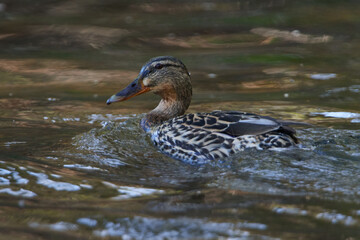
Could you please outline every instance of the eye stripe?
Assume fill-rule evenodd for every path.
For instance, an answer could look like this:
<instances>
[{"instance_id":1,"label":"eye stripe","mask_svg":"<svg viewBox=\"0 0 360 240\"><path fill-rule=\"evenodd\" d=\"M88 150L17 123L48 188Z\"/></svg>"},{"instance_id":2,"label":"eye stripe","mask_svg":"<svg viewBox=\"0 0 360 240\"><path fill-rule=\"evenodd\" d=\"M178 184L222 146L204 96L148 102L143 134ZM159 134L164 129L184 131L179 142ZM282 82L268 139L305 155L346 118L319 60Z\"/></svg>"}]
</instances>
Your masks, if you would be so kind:
<instances>
[{"instance_id":1,"label":"eye stripe","mask_svg":"<svg viewBox=\"0 0 360 240\"><path fill-rule=\"evenodd\" d=\"M142 69L141 70L139 75L143 78L156 71L165 67L173 67L177 68L184 69L189 76L190 76L184 64L179 60L173 57L169 56L160 56L162 57L157 57L152 59L144 65Z\"/></svg>"},{"instance_id":2,"label":"eye stripe","mask_svg":"<svg viewBox=\"0 0 360 240\"><path fill-rule=\"evenodd\" d=\"M163 64L159 63L152 67L149 67L149 69L145 70L147 68L142 69L140 73L141 73L142 76L145 76L149 74L150 73L154 72L154 70L161 69L165 67L177 67L182 68L182 66L174 64L169 63L167 64ZM157 67L155 66L159 65L162 67Z\"/></svg>"},{"instance_id":3,"label":"eye stripe","mask_svg":"<svg viewBox=\"0 0 360 240\"><path fill-rule=\"evenodd\" d=\"M164 65L160 63L156 64L155 67L156 69L160 69L164 67Z\"/></svg>"}]
</instances>

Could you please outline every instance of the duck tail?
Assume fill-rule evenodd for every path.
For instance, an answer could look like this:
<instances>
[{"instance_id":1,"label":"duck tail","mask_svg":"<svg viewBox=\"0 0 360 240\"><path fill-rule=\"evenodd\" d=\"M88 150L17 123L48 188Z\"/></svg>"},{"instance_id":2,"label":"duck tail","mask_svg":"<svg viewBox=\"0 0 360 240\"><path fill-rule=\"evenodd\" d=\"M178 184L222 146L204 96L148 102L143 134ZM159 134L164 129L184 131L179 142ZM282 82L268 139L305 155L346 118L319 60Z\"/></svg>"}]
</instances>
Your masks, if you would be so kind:
<instances>
[{"instance_id":1,"label":"duck tail","mask_svg":"<svg viewBox=\"0 0 360 240\"><path fill-rule=\"evenodd\" d=\"M276 131L282 133L289 136L297 145L299 142L298 138L296 137L296 133L295 129L292 128L292 127L284 125L283 125Z\"/></svg>"}]
</instances>

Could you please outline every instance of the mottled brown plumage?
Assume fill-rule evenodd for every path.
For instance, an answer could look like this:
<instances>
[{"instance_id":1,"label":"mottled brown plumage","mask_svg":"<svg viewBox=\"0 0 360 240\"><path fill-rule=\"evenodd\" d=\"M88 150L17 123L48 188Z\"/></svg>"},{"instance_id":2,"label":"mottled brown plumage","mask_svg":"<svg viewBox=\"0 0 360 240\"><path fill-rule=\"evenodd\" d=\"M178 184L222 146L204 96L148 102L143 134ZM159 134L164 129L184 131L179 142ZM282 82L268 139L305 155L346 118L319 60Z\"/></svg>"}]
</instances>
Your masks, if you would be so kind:
<instances>
[{"instance_id":1,"label":"mottled brown plumage","mask_svg":"<svg viewBox=\"0 0 360 240\"><path fill-rule=\"evenodd\" d=\"M248 148L265 149L290 147L298 143L294 129L288 126L294 122L279 121L269 117L235 111L216 111L209 113L192 113L183 115L191 103L192 91L190 76L184 64L176 58L168 56L152 58L143 66L137 78L126 88L110 98L107 103L123 101L148 91L160 95L162 99L156 108L148 113L141 121L142 128L149 133L154 144L164 153L174 158L193 163L203 163L211 160L228 157L230 155Z\"/></svg>"}]
</instances>

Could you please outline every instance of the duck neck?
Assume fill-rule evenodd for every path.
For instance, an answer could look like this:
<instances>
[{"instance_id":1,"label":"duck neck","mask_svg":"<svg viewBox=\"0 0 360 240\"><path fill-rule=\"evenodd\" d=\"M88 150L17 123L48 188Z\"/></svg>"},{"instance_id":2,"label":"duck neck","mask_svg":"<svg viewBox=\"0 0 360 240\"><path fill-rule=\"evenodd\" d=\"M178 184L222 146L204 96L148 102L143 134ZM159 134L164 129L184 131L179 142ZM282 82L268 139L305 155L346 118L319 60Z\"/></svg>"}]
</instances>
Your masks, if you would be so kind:
<instances>
[{"instance_id":1,"label":"duck neck","mask_svg":"<svg viewBox=\"0 0 360 240\"><path fill-rule=\"evenodd\" d=\"M155 124L162 123L162 122L184 114L187 108L181 103L183 102L175 101L167 101L163 99L162 99L156 108L154 109L146 115L146 119L147 118L149 122L151 122Z\"/></svg>"},{"instance_id":2,"label":"duck neck","mask_svg":"<svg viewBox=\"0 0 360 240\"><path fill-rule=\"evenodd\" d=\"M188 108L190 104L191 100L191 95L192 95L191 91L186 94L181 96L177 95L173 95L173 97L166 96L162 96L161 100L157 107L148 113L146 115L141 121L141 125L144 130L147 131L152 127L160 124L168 120L184 114Z\"/></svg>"}]
</instances>

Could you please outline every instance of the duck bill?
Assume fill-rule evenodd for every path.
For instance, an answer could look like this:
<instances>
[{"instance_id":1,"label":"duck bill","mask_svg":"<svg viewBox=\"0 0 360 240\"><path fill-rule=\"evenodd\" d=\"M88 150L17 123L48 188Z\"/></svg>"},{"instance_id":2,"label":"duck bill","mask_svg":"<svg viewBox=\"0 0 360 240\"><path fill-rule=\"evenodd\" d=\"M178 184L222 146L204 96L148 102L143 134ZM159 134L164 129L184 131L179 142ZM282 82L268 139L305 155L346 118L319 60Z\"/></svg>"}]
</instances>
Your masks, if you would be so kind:
<instances>
[{"instance_id":1,"label":"duck bill","mask_svg":"<svg viewBox=\"0 0 360 240\"><path fill-rule=\"evenodd\" d=\"M137 78L125 88L116 94L112 96L108 99L106 103L108 105L115 102L125 101L131 98L136 96L147 92L150 91L150 88L144 86L141 81Z\"/></svg>"}]
</instances>

